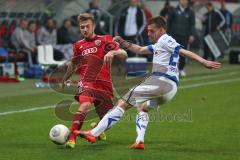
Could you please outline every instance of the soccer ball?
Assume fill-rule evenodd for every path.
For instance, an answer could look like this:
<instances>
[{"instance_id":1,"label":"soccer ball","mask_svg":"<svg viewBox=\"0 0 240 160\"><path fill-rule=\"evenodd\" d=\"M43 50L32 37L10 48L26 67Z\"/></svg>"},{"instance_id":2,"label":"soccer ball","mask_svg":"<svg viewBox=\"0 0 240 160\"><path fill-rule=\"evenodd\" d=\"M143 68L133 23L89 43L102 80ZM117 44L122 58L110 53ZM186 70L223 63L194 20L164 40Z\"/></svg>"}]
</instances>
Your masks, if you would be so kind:
<instances>
[{"instance_id":1,"label":"soccer ball","mask_svg":"<svg viewBox=\"0 0 240 160\"><path fill-rule=\"evenodd\" d=\"M58 145L62 145L65 144L68 139L69 135L69 133L70 133L68 128L64 125L60 124L56 124L58 125L53 126L50 131L49 134L49 136L52 142Z\"/></svg>"}]
</instances>

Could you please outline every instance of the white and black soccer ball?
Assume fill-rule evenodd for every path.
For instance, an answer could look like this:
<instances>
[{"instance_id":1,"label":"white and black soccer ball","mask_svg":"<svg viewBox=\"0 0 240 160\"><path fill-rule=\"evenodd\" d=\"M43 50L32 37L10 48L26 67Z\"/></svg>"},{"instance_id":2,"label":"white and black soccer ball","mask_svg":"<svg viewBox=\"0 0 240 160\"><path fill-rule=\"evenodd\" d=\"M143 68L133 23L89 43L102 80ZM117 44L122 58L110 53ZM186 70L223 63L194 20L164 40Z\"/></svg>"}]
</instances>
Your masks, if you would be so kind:
<instances>
[{"instance_id":1,"label":"white and black soccer ball","mask_svg":"<svg viewBox=\"0 0 240 160\"><path fill-rule=\"evenodd\" d=\"M58 124L54 126L53 126L50 131L49 134L49 136L52 142L58 145L62 145L65 144L68 139L69 135L69 133L70 133L68 128L64 125L62 124Z\"/></svg>"}]
</instances>

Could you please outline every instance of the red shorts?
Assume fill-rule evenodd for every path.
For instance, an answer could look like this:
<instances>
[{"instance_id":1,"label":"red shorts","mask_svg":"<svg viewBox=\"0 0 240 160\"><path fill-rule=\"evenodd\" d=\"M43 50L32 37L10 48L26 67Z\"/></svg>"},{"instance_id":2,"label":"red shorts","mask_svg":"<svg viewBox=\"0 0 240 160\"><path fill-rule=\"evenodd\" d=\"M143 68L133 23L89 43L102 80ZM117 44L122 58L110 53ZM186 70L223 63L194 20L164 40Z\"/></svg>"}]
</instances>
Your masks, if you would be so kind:
<instances>
[{"instance_id":1,"label":"red shorts","mask_svg":"<svg viewBox=\"0 0 240 160\"><path fill-rule=\"evenodd\" d=\"M75 98L80 104L85 102L89 102L94 104L95 108L96 111L100 119L111 109L112 109L114 105L113 104L113 95L112 91L101 90L90 88L84 87L82 90L81 88L79 92L75 97Z\"/></svg>"}]
</instances>

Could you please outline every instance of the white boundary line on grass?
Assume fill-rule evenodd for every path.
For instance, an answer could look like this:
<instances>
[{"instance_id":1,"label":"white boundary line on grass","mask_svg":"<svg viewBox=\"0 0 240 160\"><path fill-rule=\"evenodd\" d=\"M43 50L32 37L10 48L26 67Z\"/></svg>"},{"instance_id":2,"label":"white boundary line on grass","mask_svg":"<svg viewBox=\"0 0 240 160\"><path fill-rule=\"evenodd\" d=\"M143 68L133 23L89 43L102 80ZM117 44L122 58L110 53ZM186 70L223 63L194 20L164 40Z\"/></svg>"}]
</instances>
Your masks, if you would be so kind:
<instances>
[{"instance_id":1,"label":"white boundary line on grass","mask_svg":"<svg viewBox=\"0 0 240 160\"><path fill-rule=\"evenodd\" d=\"M183 89L192 88L204 86L210 85L214 85L224 83L228 83L233 82L240 81L240 78L237 78L233 79L228 79L215 81L207 82L192 84L178 87L178 89Z\"/></svg>"},{"instance_id":2,"label":"white boundary line on grass","mask_svg":"<svg viewBox=\"0 0 240 160\"><path fill-rule=\"evenodd\" d=\"M223 77L232 76L240 73L240 72L228 72L230 73L225 73L210 75L200 76L185 78L181 79L181 82L191 81L198 80L202 80L216 78Z\"/></svg>"},{"instance_id":3,"label":"white boundary line on grass","mask_svg":"<svg viewBox=\"0 0 240 160\"><path fill-rule=\"evenodd\" d=\"M180 86L179 89L183 89L194 88L203 86L212 85L220 84L224 83L228 83L240 81L240 78L237 78L233 79L228 79L216 81L208 82L200 83L192 84L184 86ZM50 105L48 106L40 107L36 107L27 109L12 111L4 112L0 112L0 116L7 115L9 115L18 113L33 112L31 111L43 110L53 108L56 106L54 105Z\"/></svg>"},{"instance_id":4,"label":"white boundary line on grass","mask_svg":"<svg viewBox=\"0 0 240 160\"><path fill-rule=\"evenodd\" d=\"M50 105L48 106L41 107L37 107L26 109L13 111L1 112L0 111L0 116L4 115L8 115L18 113L30 112L38 110L43 110L53 108L56 106L54 105Z\"/></svg>"}]
</instances>

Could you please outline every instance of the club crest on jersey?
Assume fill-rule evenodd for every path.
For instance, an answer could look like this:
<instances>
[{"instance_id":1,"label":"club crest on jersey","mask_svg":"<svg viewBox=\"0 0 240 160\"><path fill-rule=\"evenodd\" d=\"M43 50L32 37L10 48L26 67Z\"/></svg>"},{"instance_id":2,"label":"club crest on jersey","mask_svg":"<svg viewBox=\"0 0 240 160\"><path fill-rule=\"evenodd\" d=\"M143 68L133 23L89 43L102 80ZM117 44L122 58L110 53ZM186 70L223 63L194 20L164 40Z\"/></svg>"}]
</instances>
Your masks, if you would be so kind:
<instances>
[{"instance_id":1,"label":"club crest on jersey","mask_svg":"<svg viewBox=\"0 0 240 160\"><path fill-rule=\"evenodd\" d=\"M97 51L97 47L91 47L93 48L89 48L82 51L82 55L84 56L92 53L96 53Z\"/></svg>"},{"instance_id":2,"label":"club crest on jersey","mask_svg":"<svg viewBox=\"0 0 240 160\"><path fill-rule=\"evenodd\" d=\"M95 40L95 45L100 46L101 44L101 40Z\"/></svg>"}]
</instances>

